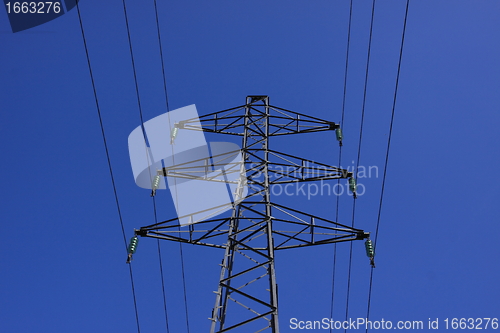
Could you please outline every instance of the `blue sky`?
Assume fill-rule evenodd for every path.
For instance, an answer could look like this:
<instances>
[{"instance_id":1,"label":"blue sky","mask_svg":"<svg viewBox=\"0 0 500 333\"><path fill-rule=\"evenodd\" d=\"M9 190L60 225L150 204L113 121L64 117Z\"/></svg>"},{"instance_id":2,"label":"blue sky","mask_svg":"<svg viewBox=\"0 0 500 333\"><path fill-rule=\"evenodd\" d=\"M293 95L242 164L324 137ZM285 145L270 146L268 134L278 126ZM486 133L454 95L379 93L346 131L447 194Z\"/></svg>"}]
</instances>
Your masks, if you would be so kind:
<instances>
[{"instance_id":1,"label":"blue sky","mask_svg":"<svg viewBox=\"0 0 500 333\"><path fill-rule=\"evenodd\" d=\"M442 1L413 0L410 4L391 149L377 249L370 316L372 320L420 320L454 318L500 317L498 223L500 190L498 136L500 90L499 1ZM38 27L12 34L5 10L0 10L0 69L1 151L3 236L0 245L0 321L5 332L137 332L125 251L76 10ZM170 106L171 110L195 103L201 115L243 104L248 94L269 94L271 104L337 122L341 119L349 1L171 1L158 3ZM80 6L127 238L137 228L154 222L150 192L135 185L128 155L127 136L140 123L122 2L84 0ZM405 0L380 0L376 3L360 165L379 167L380 175L363 181L367 191L356 203L355 226L368 231L375 231L405 6ZM333 245L277 253L281 332L290 332L289 319L318 320L330 316ZM144 120L166 113L153 1L126 2ZM371 1L354 0L344 128L343 165L351 166L357 155L371 9ZM191 333L208 331L222 251L184 245L184 260ZM165 332L156 240L141 238L133 264L141 332ZM178 243L162 242L170 331L186 332L179 249ZM338 145L332 132L277 138L271 148L333 165L338 164ZM366 317L370 267L361 241L354 244L348 317ZM338 246L333 319L344 320L349 244ZM278 201L330 219L335 217L335 197L318 195L308 200L306 196L278 197ZM173 201L165 190L157 196L159 219L174 217ZM340 197L339 222L349 224L352 218L352 197ZM210 141L227 139L207 136Z\"/></svg>"}]
</instances>

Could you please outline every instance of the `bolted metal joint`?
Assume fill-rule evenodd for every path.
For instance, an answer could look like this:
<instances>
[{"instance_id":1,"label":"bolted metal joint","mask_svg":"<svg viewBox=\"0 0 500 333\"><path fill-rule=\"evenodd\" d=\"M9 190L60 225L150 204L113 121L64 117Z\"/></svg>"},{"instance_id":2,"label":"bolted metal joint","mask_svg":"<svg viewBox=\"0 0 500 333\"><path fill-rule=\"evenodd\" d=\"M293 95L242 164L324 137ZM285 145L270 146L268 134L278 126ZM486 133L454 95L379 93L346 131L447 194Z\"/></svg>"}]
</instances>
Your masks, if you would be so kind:
<instances>
[{"instance_id":1,"label":"bolted metal joint","mask_svg":"<svg viewBox=\"0 0 500 333\"><path fill-rule=\"evenodd\" d=\"M335 130L340 127L340 125L335 123L336 122L329 122L329 130Z\"/></svg>"},{"instance_id":2,"label":"bolted metal joint","mask_svg":"<svg viewBox=\"0 0 500 333\"><path fill-rule=\"evenodd\" d=\"M356 239L359 240L368 239L370 236L370 232L360 231L357 234Z\"/></svg>"},{"instance_id":3,"label":"bolted metal joint","mask_svg":"<svg viewBox=\"0 0 500 333\"><path fill-rule=\"evenodd\" d=\"M147 230L146 230L142 228L140 229L136 229L134 230L135 234L135 235L143 237L147 235Z\"/></svg>"}]
</instances>

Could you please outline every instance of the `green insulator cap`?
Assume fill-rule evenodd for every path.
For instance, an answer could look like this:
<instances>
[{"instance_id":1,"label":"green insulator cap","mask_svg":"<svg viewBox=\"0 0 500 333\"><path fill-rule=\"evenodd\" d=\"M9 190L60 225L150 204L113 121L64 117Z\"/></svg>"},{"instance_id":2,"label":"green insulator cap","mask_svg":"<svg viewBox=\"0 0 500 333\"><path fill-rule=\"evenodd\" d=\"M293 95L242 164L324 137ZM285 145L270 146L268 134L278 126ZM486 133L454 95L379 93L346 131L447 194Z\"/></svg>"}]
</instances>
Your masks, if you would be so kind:
<instances>
[{"instance_id":1,"label":"green insulator cap","mask_svg":"<svg viewBox=\"0 0 500 333\"><path fill-rule=\"evenodd\" d=\"M335 132L336 133L336 137L338 141L342 141L343 137L342 131L340 127L338 127Z\"/></svg>"},{"instance_id":2,"label":"green insulator cap","mask_svg":"<svg viewBox=\"0 0 500 333\"><path fill-rule=\"evenodd\" d=\"M356 192L357 186L356 179L352 177L350 178L349 179L349 187L352 192Z\"/></svg>"},{"instance_id":3,"label":"green insulator cap","mask_svg":"<svg viewBox=\"0 0 500 333\"><path fill-rule=\"evenodd\" d=\"M365 245L366 253L368 257L373 258L374 256L374 249L372 241L369 239L365 241Z\"/></svg>"},{"instance_id":4,"label":"green insulator cap","mask_svg":"<svg viewBox=\"0 0 500 333\"><path fill-rule=\"evenodd\" d=\"M176 137L178 132L178 127L174 127L171 132L171 137L172 139Z\"/></svg>"},{"instance_id":5,"label":"green insulator cap","mask_svg":"<svg viewBox=\"0 0 500 333\"><path fill-rule=\"evenodd\" d=\"M153 180L153 189L158 189L160 181L160 175L156 175Z\"/></svg>"},{"instance_id":6,"label":"green insulator cap","mask_svg":"<svg viewBox=\"0 0 500 333\"><path fill-rule=\"evenodd\" d=\"M138 242L138 238L139 237L135 236L131 238L130 241L128 248L128 253L130 254L134 254L136 251Z\"/></svg>"}]
</instances>

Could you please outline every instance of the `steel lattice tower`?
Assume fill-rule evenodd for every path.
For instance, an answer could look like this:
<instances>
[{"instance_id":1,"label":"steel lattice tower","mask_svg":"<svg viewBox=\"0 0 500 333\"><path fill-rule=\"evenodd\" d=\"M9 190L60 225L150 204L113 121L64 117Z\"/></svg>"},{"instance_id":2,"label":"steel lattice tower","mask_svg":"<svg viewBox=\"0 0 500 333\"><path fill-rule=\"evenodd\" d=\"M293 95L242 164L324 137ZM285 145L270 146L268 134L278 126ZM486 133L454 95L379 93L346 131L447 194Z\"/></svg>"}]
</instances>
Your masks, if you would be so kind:
<instances>
[{"instance_id":1,"label":"steel lattice tower","mask_svg":"<svg viewBox=\"0 0 500 333\"><path fill-rule=\"evenodd\" d=\"M232 135L242 136L242 148L243 162L227 166L227 157L240 151L212 156L214 166L218 163L225 165L225 173L241 173L237 191L241 191L244 185L248 186L248 195L233 204L230 216L209 219L180 228L178 217L135 230L137 235L225 249L212 317L210 333L223 332L279 332L278 317L278 294L275 269L275 252L279 250L365 239L370 233L275 203L271 199L271 185L281 184L285 187L297 183L354 177L352 173L342 169L271 150L269 142L273 136L335 130L340 126L332 122L312 117L270 105L268 96L247 96L245 105L205 115L196 120L188 119L177 124L179 130L193 130ZM193 178L188 165L175 165L160 171L163 176L185 178Z\"/></svg>"}]
</instances>

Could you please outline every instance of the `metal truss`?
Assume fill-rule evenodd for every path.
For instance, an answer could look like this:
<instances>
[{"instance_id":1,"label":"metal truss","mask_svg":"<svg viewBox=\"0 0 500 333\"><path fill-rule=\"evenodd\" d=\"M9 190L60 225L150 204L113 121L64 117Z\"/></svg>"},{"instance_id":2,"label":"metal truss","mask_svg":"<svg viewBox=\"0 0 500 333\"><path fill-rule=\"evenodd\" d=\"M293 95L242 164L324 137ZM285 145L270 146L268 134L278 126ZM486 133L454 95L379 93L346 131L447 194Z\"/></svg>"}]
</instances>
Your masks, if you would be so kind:
<instances>
[{"instance_id":1,"label":"metal truss","mask_svg":"<svg viewBox=\"0 0 500 333\"><path fill-rule=\"evenodd\" d=\"M186 230L179 231L178 217L145 227L137 231L138 235L167 240L218 248L224 248L232 221L237 221L239 225L239 230L233 232L240 237L239 242L246 244L258 236L263 236L262 223L266 222L266 217L263 206L266 202L244 201L238 205L243 216L228 217L209 219L186 226ZM272 202L273 215L270 219L274 225L273 233L274 243L274 250L278 250L347 241L367 238L368 234L361 230L344 225L281 205ZM254 245L253 249L261 251L266 249L267 245L262 243L260 247Z\"/></svg>"},{"instance_id":2,"label":"metal truss","mask_svg":"<svg viewBox=\"0 0 500 333\"><path fill-rule=\"evenodd\" d=\"M333 130L337 129L339 125L335 123L281 108L269 105L269 100L268 96L247 96L247 102L245 105L209 114L200 117L195 119L188 119L177 124L177 128L203 131L208 132L244 136L260 136L262 140L257 140L245 148L250 148L254 145L260 144L264 140L271 136L305 133ZM265 111L258 108L265 107ZM261 125L266 123L266 128Z\"/></svg>"},{"instance_id":3,"label":"metal truss","mask_svg":"<svg viewBox=\"0 0 500 333\"><path fill-rule=\"evenodd\" d=\"M262 180L258 181L256 176L263 175L264 165L268 166L269 185L301 182L306 181L327 180L352 177L352 173L346 170L283 153L268 149L268 156L269 160L265 160L258 154L260 149L245 149L247 157L243 162L246 166L245 169L249 176L248 184L258 184L262 185ZM158 174L164 176L195 180L202 180L238 184L238 180L226 180L221 177L223 174L228 175L232 173L240 173L241 161L232 162L233 158L242 151L236 150L178 164L174 166L163 168ZM213 167L219 172L211 172Z\"/></svg>"},{"instance_id":4,"label":"metal truss","mask_svg":"<svg viewBox=\"0 0 500 333\"><path fill-rule=\"evenodd\" d=\"M242 151L232 151L206 158L161 169L158 174L163 176L210 181L224 181L220 174L208 173L210 167L224 167L222 173L242 173L240 180L233 180L240 192L243 185L248 186L248 195L232 204L230 216L213 218L180 227L179 220L190 216L179 217L140 228L135 234L142 236L225 249L215 303L211 318L211 333L232 332L279 332L278 317L278 295L275 271L275 251L280 250L364 239L370 237L367 232L275 203L271 201L271 186L277 184L290 184L353 177L352 172L269 149L269 138L273 136L333 130L339 128L338 124L269 105L269 96L248 96L245 105L203 116L198 119L190 119L174 124L180 130L198 130L208 132L243 136ZM242 162L230 162L240 153L244 155ZM221 212L228 207L220 206Z\"/></svg>"}]
</instances>

